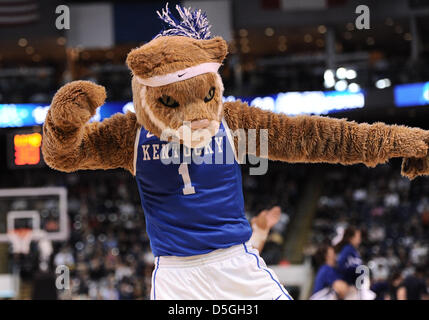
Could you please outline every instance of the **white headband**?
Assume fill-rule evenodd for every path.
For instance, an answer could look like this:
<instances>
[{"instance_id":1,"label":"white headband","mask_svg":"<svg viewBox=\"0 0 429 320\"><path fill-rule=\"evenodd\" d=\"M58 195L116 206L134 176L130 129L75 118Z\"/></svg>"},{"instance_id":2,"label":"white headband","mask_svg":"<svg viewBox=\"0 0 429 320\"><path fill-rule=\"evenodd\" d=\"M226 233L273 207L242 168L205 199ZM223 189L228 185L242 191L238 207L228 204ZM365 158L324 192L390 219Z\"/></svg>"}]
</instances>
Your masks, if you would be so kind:
<instances>
[{"instance_id":1,"label":"white headband","mask_svg":"<svg viewBox=\"0 0 429 320\"><path fill-rule=\"evenodd\" d=\"M153 87L158 87L181 81L186 80L199 75L212 72L216 73L219 69L222 64L212 62L210 63L204 63L181 70L171 73L164 75L156 76L149 78L143 79L137 76L136 77L137 81L142 84L146 86Z\"/></svg>"}]
</instances>

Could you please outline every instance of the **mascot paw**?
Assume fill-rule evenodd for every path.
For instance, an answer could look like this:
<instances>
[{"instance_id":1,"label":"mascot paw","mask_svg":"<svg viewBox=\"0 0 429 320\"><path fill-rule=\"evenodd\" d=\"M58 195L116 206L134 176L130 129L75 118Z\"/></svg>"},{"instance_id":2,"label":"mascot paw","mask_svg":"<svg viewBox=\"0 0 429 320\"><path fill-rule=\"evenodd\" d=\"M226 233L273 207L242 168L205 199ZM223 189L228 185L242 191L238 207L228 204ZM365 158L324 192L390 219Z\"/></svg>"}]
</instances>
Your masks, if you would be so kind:
<instances>
[{"instance_id":1,"label":"mascot paw","mask_svg":"<svg viewBox=\"0 0 429 320\"><path fill-rule=\"evenodd\" d=\"M411 180L419 176L429 175L429 151L426 151L422 157L420 156L414 157L404 158L402 163L401 174L406 177L407 177ZM429 144L429 131L424 130L422 140L428 147Z\"/></svg>"},{"instance_id":2,"label":"mascot paw","mask_svg":"<svg viewBox=\"0 0 429 320\"><path fill-rule=\"evenodd\" d=\"M103 104L106 98L106 92L104 87L89 81L73 81L60 88L54 97L51 105L54 109L53 114L54 120L71 120L73 119L81 124L86 122L94 115L97 108Z\"/></svg>"},{"instance_id":3,"label":"mascot paw","mask_svg":"<svg viewBox=\"0 0 429 320\"><path fill-rule=\"evenodd\" d=\"M425 155L427 156L423 158L404 158L402 163L402 167L401 174L406 177L407 177L411 180L419 176L425 175L429 175L429 155Z\"/></svg>"}]
</instances>

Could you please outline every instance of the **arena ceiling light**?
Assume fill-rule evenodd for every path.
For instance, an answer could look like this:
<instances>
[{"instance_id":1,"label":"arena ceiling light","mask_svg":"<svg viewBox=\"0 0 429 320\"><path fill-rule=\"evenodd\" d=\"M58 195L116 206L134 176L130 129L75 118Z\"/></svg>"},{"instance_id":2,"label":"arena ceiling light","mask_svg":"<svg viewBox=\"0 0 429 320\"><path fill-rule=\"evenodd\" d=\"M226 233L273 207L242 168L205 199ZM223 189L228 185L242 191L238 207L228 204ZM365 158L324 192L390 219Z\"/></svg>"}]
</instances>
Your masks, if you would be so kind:
<instances>
[{"instance_id":1,"label":"arena ceiling light","mask_svg":"<svg viewBox=\"0 0 429 320\"><path fill-rule=\"evenodd\" d=\"M324 84L325 88L331 88L335 86L335 76L333 71L329 69L324 72Z\"/></svg>"},{"instance_id":2,"label":"arena ceiling light","mask_svg":"<svg viewBox=\"0 0 429 320\"><path fill-rule=\"evenodd\" d=\"M356 83L350 83L348 86L348 91L354 93L359 92L360 90L360 86Z\"/></svg>"},{"instance_id":3,"label":"arena ceiling light","mask_svg":"<svg viewBox=\"0 0 429 320\"><path fill-rule=\"evenodd\" d=\"M345 79L347 74L347 69L343 67L341 67L336 70L336 77L341 80Z\"/></svg>"},{"instance_id":4,"label":"arena ceiling light","mask_svg":"<svg viewBox=\"0 0 429 320\"><path fill-rule=\"evenodd\" d=\"M357 71L351 68L340 67L335 70L327 69L324 73L324 84L325 88L334 88L338 91L353 90L351 91L356 92L360 90L360 86L355 82L351 83L347 80L353 80L357 78Z\"/></svg>"},{"instance_id":5,"label":"arena ceiling light","mask_svg":"<svg viewBox=\"0 0 429 320\"><path fill-rule=\"evenodd\" d=\"M357 76L357 72L353 69L347 69L346 72L346 78L349 80L355 79Z\"/></svg>"},{"instance_id":6,"label":"arena ceiling light","mask_svg":"<svg viewBox=\"0 0 429 320\"><path fill-rule=\"evenodd\" d=\"M345 91L347 89L348 85L347 81L343 80L340 80L335 83L335 90L338 91Z\"/></svg>"},{"instance_id":7,"label":"arena ceiling light","mask_svg":"<svg viewBox=\"0 0 429 320\"><path fill-rule=\"evenodd\" d=\"M391 82L390 79L386 78L382 79L379 79L375 84L376 88L381 89L383 89L391 86Z\"/></svg>"}]
</instances>

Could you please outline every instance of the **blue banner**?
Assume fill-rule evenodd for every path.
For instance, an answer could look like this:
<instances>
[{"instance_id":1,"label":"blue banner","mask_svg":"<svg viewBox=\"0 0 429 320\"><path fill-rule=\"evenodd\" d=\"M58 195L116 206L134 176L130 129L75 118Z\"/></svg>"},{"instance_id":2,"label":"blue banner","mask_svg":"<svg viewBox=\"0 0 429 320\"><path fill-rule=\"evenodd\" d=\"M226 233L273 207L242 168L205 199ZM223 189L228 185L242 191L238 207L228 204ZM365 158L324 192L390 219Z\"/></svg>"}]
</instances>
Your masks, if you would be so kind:
<instances>
[{"instance_id":1,"label":"blue banner","mask_svg":"<svg viewBox=\"0 0 429 320\"><path fill-rule=\"evenodd\" d=\"M274 95L258 97L253 97L237 98L250 105L258 107L262 109L278 113L283 113L291 116L303 114L324 115L335 112L338 112L352 109L363 108L365 105L365 95L364 91L353 92L345 91L341 92L337 91L310 91L306 92L291 92L279 93ZM235 101L236 97L230 96L224 98L224 101Z\"/></svg>"},{"instance_id":2,"label":"blue banner","mask_svg":"<svg viewBox=\"0 0 429 320\"><path fill-rule=\"evenodd\" d=\"M42 125L44 122L50 106L49 104L0 104L0 128L13 127L22 127L38 125ZM97 109L96 113L90 121L101 121L106 118L108 118L117 112L124 113L128 110L133 111L133 106L131 102L127 103L122 102L112 102L105 104L101 107Z\"/></svg>"},{"instance_id":3,"label":"blue banner","mask_svg":"<svg viewBox=\"0 0 429 320\"><path fill-rule=\"evenodd\" d=\"M0 128L11 127L21 127L37 125L43 124L49 105L29 104L0 104Z\"/></svg>"},{"instance_id":4,"label":"blue banner","mask_svg":"<svg viewBox=\"0 0 429 320\"><path fill-rule=\"evenodd\" d=\"M236 97L232 96L224 97L224 101L234 101L239 99L251 105L267 110L278 113L283 113L288 115L311 114L321 115L350 109L363 108L365 105L365 96L364 92L342 92L332 91L328 92L316 91L310 92L287 92L268 96L254 97ZM49 104L0 104L0 128L13 127L23 127L43 124L50 106ZM108 102L99 108L91 121L100 121L111 116L116 113L126 113L128 110L134 112L133 102Z\"/></svg>"},{"instance_id":5,"label":"blue banner","mask_svg":"<svg viewBox=\"0 0 429 320\"><path fill-rule=\"evenodd\" d=\"M394 89L394 93L395 105L398 107L421 106L425 105L429 105L429 82L424 83L420 83L397 85Z\"/></svg>"}]
</instances>

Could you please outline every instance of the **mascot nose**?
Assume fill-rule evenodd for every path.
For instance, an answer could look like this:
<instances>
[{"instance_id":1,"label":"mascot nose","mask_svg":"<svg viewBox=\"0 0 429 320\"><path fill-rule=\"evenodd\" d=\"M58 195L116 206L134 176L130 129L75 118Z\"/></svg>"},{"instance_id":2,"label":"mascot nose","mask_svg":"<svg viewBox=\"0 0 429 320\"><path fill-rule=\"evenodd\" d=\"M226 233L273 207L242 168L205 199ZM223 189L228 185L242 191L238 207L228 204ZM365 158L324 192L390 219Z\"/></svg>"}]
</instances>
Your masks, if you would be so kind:
<instances>
[{"instance_id":1,"label":"mascot nose","mask_svg":"<svg viewBox=\"0 0 429 320\"><path fill-rule=\"evenodd\" d=\"M202 129L208 127L210 125L210 121L207 119L202 119L204 120L200 120L192 121L191 124L191 129L193 130Z\"/></svg>"}]
</instances>

